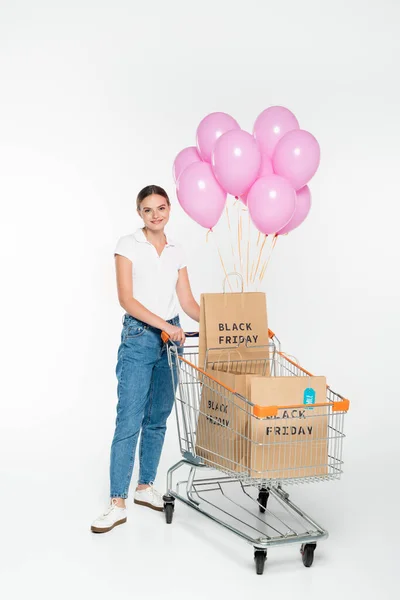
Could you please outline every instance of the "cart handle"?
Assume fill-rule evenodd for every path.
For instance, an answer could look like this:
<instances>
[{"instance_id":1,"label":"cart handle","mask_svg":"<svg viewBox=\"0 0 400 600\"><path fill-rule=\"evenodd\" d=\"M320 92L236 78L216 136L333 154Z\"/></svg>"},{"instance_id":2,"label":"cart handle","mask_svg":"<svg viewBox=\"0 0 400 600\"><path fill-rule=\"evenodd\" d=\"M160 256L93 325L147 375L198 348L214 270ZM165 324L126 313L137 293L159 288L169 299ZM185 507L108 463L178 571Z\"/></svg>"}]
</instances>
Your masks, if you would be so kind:
<instances>
[{"instance_id":1,"label":"cart handle","mask_svg":"<svg viewBox=\"0 0 400 600\"><path fill-rule=\"evenodd\" d=\"M170 340L170 336L164 331L162 331L161 334L161 338L164 343L168 343ZM185 332L185 336L188 337L199 337L199 332Z\"/></svg>"},{"instance_id":2,"label":"cart handle","mask_svg":"<svg viewBox=\"0 0 400 600\"><path fill-rule=\"evenodd\" d=\"M161 336L163 342L166 343L170 340L169 335L164 331L162 331ZM188 337L199 337L199 332L185 332L185 336ZM271 340L275 335L275 334L272 330L268 329L268 335Z\"/></svg>"},{"instance_id":3,"label":"cart handle","mask_svg":"<svg viewBox=\"0 0 400 600\"><path fill-rule=\"evenodd\" d=\"M276 417L279 410L296 409L304 409L322 407L332 407L333 412L348 412L350 405L350 401L343 398L341 401L333 402L318 403L310 405L301 404L297 404L281 406L269 406L253 405L253 414L257 417L261 418L272 417Z\"/></svg>"}]
</instances>

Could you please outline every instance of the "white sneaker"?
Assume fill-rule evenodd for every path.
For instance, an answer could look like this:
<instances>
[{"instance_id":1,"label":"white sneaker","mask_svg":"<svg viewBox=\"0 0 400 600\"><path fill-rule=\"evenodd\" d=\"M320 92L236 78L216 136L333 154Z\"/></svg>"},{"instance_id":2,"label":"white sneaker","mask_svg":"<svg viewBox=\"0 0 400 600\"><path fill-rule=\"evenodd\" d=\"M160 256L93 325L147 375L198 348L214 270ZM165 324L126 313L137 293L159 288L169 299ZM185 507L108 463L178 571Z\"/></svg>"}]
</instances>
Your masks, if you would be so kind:
<instances>
[{"instance_id":1,"label":"white sneaker","mask_svg":"<svg viewBox=\"0 0 400 600\"><path fill-rule=\"evenodd\" d=\"M157 511L164 511L164 503L162 495L153 488L153 486L150 486L142 490L136 490L134 497L134 503L140 505L145 506Z\"/></svg>"},{"instance_id":2,"label":"white sneaker","mask_svg":"<svg viewBox=\"0 0 400 600\"><path fill-rule=\"evenodd\" d=\"M116 526L125 523L127 520L127 509L116 506L116 500L112 498L110 505L107 510L94 521L91 526L91 531L95 533L103 533L107 532L111 530Z\"/></svg>"}]
</instances>

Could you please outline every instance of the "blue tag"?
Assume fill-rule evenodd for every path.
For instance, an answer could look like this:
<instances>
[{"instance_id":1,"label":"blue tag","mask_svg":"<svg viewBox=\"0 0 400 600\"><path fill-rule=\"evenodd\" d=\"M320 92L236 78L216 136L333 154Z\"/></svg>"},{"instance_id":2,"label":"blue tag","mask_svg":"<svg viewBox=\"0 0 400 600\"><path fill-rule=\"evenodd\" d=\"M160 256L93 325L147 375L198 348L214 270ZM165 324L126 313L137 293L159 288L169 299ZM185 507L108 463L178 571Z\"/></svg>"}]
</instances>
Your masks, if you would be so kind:
<instances>
[{"instance_id":1,"label":"blue tag","mask_svg":"<svg viewBox=\"0 0 400 600\"><path fill-rule=\"evenodd\" d=\"M315 404L316 398L316 394L314 389L312 388L305 388L304 393L303 404L308 405L310 405Z\"/></svg>"}]
</instances>

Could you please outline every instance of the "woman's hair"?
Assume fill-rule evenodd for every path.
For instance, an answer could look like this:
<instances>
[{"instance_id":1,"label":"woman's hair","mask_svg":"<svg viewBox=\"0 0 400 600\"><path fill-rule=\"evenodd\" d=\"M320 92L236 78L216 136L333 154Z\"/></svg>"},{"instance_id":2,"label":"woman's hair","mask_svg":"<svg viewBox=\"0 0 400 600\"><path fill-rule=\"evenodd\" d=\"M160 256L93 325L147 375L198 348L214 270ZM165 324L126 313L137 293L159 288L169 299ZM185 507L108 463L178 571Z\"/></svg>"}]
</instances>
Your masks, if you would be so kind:
<instances>
[{"instance_id":1,"label":"woman's hair","mask_svg":"<svg viewBox=\"0 0 400 600\"><path fill-rule=\"evenodd\" d=\"M161 196L166 199L169 206L170 206L170 201L168 195L165 190L161 187L156 185L150 185L143 188L139 193L136 200L137 208L138 212L140 210L140 206L143 200L149 196L153 195L157 195Z\"/></svg>"}]
</instances>

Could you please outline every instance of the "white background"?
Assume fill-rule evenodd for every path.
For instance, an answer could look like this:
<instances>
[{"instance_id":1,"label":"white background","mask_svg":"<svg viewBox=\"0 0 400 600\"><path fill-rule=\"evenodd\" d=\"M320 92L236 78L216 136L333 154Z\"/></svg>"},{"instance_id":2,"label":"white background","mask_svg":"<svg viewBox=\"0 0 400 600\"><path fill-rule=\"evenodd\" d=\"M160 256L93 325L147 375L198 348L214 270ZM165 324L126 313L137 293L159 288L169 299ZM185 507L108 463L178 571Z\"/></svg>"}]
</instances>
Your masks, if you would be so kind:
<instances>
[{"instance_id":1,"label":"white background","mask_svg":"<svg viewBox=\"0 0 400 600\"><path fill-rule=\"evenodd\" d=\"M397 370L399 329L398 222L400 6L396 0L272 1L137 2L132 0L2 1L0 7L0 228L2 291L1 296L0 537L0 589L5 598L135 597L242 596L279 593L281 597L389 597L398 571L394 540L399 521L394 483L398 477ZM183 147L194 144L197 124L209 111L227 111L250 131L257 114L273 103L288 106L319 141L323 152L320 169L312 182L313 209L305 225L278 242L262 288L267 292L270 325L278 334L287 350L315 374L325 374L333 388L352 400L347 426L345 474L341 482L294 489L295 499L331 532L329 541L321 543L313 569L303 569L297 548L271 551L264 577L255 577L251 547L179 505L172 527L165 527L162 516L130 506L129 524L104 536L92 536L88 527L107 502L109 449L114 425L116 396L115 364L122 314L116 298L113 251L117 238L138 227L133 198L141 187L154 182L167 188L174 203L170 230L187 248L193 292L220 291L222 274L217 256L205 239L205 231L190 221L177 205L171 172L173 158ZM162 491L167 468L180 457L172 418L157 482Z\"/></svg>"}]
</instances>

